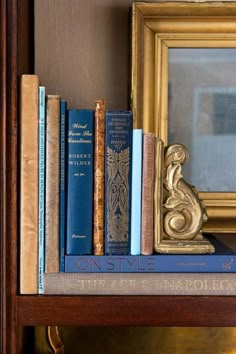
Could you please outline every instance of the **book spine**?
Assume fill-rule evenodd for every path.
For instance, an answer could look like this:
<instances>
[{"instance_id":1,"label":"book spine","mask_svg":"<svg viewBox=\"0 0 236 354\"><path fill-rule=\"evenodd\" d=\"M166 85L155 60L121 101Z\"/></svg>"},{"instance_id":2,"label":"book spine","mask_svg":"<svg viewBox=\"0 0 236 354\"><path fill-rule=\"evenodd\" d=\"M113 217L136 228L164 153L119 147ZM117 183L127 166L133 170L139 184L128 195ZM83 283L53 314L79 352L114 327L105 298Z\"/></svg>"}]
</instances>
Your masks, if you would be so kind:
<instances>
[{"instance_id":1,"label":"book spine","mask_svg":"<svg viewBox=\"0 0 236 354\"><path fill-rule=\"evenodd\" d=\"M65 242L66 224L66 220L65 218L66 214L65 209L66 204L65 199L65 177L66 179L65 172L65 152L66 122L66 115L67 103L65 100L61 100L60 107L60 264L59 268L60 272L64 272L65 268L65 263L64 259L65 253Z\"/></svg>"},{"instance_id":2,"label":"book spine","mask_svg":"<svg viewBox=\"0 0 236 354\"><path fill-rule=\"evenodd\" d=\"M38 290L38 210L39 206L38 193L38 145L39 105L39 79L37 75L23 75L21 78L20 105L20 165L20 225L20 294L37 294Z\"/></svg>"},{"instance_id":3,"label":"book spine","mask_svg":"<svg viewBox=\"0 0 236 354\"><path fill-rule=\"evenodd\" d=\"M153 133L144 133L143 140L143 158L142 181L142 224L141 247L141 255L150 255L153 253L154 233L154 178L154 174L155 166L154 162L155 152L155 137Z\"/></svg>"},{"instance_id":4,"label":"book spine","mask_svg":"<svg viewBox=\"0 0 236 354\"><path fill-rule=\"evenodd\" d=\"M131 236L130 255L139 255L141 252L141 208L142 186L142 129L133 129L132 154L132 178L131 176L132 181L131 186L132 186L131 197Z\"/></svg>"},{"instance_id":5,"label":"book spine","mask_svg":"<svg viewBox=\"0 0 236 354\"><path fill-rule=\"evenodd\" d=\"M93 226L94 224L93 233L93 247L95 255L104 255L104 151L105 151L104 147L105 143L104 139L105 125L105 104L104 100L95 100L95 122L94 153L94 217Z\"/></svg>"},{"instance_id":6,"label":"book spine","mask_svg":"<svg viewBox=\"0 0 236 354\"><path fill-rule=\"evenodd\" d=\"M132 112L128 111L106 111L105 156L105 254L128 254L130 250L130 208L131 184L132 130Z\"/></svg>"},{"instance_id":7,"label":"book spine","mask_svg":"<svg viewBox=\"0 0 236 354\"><path fill-rule=\"evenodd\" d=\"M163 237L163 182L164 160L164 145L161 139L157 138L155 138L155 171L154 194L154 248L156 252L158 249L158 245L160 244Z\"/></svg>"},{"instance_id":8,"label":"book spine","mask_svg":"<svg viewBox=\"0 0 236 354\"><path fill-rule=\"evenodd\" d=\"M94 111L90 110L68 110L68 126L67 149L67 156L66 160L67 164L67 228L66 251L67 254L92 254L92 240L93 236L92 232L93 218L93 184L94 130Z\"/></svg>"},{"instance_id":9,"label":"book spine","mask_svg":"<svg viewBox=\"0 0 236 354\"><path fill-rule=\"evenodd\" d=\"M108 274L103 273L99 274L95 273L88 274L64 273L56 274L44 274L44 294L51 295L140 295L189 295L198 296L202 295L215 296L236 296L236 283L235 274L215 273L207 274L209 273L170 273L172 274L160 273L157 274L153 273L122 273Z\"/></svg>"},{"instance_id":10,"label":"book spine","mask_svg":"<svg viewBox=\"0 0 236 354\"><path fill-rule=\"evenodd\" d=\"M65 256L65 272L72 273L70 272L87 273L137 273L174 273L178 272L187 273L191 272L206 273L218 272L221 273L230 273L236 271L236 255L166 255L134 256L125 255L119 256Z\"/></svg>"},{"instance_id":11,"label":"book spine","mask_svg":"<svg viewBox=\"0 0 236 354\"><path fill-rule=\"evenodd\" d=\"M39 221L39 246L38 273L38 290L39 294L43 294L43 283L44 261L44 250L45 222L44 224L45 216L45 87L41 86L39 88L39 217L38 215Z\"/></svg>"},{"instance_id":12,"label":"book spine","mask_svg":"<svg viewBox=\"0 0 236 354\"><path fill-rule=\"evenodd\" d=\"M47 95L46 100L46 177L46 197L45 206L46 210L45 219L45 272L54 273L59 271L59 187L60 165L60 96L56 95Z\"/></svg>"}]
</instances>

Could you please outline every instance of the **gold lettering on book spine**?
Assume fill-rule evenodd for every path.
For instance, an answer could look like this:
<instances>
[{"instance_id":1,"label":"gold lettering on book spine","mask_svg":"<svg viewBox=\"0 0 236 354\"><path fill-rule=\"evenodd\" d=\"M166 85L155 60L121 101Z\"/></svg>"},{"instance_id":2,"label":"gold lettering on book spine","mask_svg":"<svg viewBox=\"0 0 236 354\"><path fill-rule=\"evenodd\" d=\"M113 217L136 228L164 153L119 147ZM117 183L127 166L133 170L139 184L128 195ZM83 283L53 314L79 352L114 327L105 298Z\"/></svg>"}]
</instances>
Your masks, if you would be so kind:
<instances>
[{"instance_id":1,"label":"gold lettering on book spine","mask_svg":"<svg viewBox=\"0 0 236 354\"><path fill-rule=\"evenodd\" d=\"M104 255L104 142L105 120L105 111L106 109L104 100L95 100L95 125L94 148L94 229L93 233L94 255Z\"/></svg>"},{"instance_id":2,"label":"gold lettering on book spine","mask_svg":"<svg viewBox=\"0 0 236 354\"><path fill-rule=\"evenodd\" d=\"M128 218L129 200L129 182L128 178L129 174L129 168L130 152L129 148L127 148L118 152L115 151L110 148L107 148L108 179L107 188L108 188L107 195L107 213L108 241L117 242L126 242L128 239L128 228L129 222Z\"/></svg>"},{"instance_id":3,"label":"gold lettering on book spine","mask_svg":"<svg viewBox=\"0 0 236 354\"><path fill-rule=\"evenodd\" d=\"M186 240L194 239L197 235L200 238L203 222L207 221L207 217L206 210L198 196L196 189L191 186L183 179L182 172L182 167L189 158L188 152L184 145L178 144L173 144L166 148L164 164L165 170L164 186L167 192L167 197L164 203L165 212L164 215L164 231L171 239Z\"/></svg>"}]
</instances>

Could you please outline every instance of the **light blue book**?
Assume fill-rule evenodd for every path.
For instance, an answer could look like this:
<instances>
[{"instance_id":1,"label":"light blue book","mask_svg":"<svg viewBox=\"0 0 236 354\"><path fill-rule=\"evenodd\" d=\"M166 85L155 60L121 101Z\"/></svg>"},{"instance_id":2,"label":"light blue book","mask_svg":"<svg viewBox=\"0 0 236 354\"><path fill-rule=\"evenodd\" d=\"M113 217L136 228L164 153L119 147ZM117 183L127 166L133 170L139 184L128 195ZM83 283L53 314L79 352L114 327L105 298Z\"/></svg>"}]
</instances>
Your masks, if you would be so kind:
<instances>
[{"instance_id":1,"label":"light blue book","mask_svg":"<svg viewBox=\"0 0 236 354\"><path fill-rule=\"evenodd\" d=\"M130 255L140 255L141 251L141 203L142 197L141 199L142 193L142 129L133 129L133 136L132 159L132 180L131 184L132 188L131 199L131 236Z\"/></svg>"},{"instance_id":2,"label":"light blue book","mask_svg":"<svg viewBox=\"0 0 236 354\"><path fill-rule=\"evenodd\" d=\"M60 251L60 268L59 266L60 272L64 272L65 270L65 241L66 223L65 216L66 218L66 213L65 209L66 205L65 198L65 146L66 130L67 132L66 125L66 115L67 103L65 100L61 100L60 107L60 144L61 142L60 149Z\"/></svg>"},{"instance_id":3,"label":"light blue book","mask_svg":"<svg viewBox=\"0 0 236 354\"><path fill-rule=\"evenodd\" d=\"M39 255L38 262L38 290L39 294L43 294L43 284L44 262L44 250L45 222L44 224L45 216L45 87L41 86L39 88L39 192L38 190L39 196L39 218L38 216L39 224L39 246L38 257Z\"/></svg>"}]
</instances>

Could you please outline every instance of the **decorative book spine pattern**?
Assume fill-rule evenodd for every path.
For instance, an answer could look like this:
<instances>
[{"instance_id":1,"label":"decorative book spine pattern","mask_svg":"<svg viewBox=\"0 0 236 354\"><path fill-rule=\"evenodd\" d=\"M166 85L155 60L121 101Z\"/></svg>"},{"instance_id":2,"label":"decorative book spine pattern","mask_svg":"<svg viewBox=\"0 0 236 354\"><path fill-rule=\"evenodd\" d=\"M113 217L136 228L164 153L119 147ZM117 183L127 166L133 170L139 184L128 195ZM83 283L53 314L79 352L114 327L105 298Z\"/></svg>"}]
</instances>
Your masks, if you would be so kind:
<instances>
[{"instance_id":1,"label":"decorative book spine pattern","mask_svg":"<svg viewBox=\"0 0 236 354\"><path fill-rule=\"evenodd\" d=\"M93 205L93 165L94 133L94 112L91 110L68 110L68 125L67 148L67 156L66 160L67 164L67 229L66 252L68 254L92 254L92 245Z\"/></svg>"},{"instance_id":2,"label":"decorative book spine pattern","mask_svg":"<svg viewBox=\"0 0 236 354\"><path fill-rule=\"evenodd\" d=\"M46 205L45 232L45 271L52 273L59 272L59 186L60 164L60 96L56 95L47 95L46 114L47 125L46 132Z\"/></svg>"},{"instance_id":3,"label":"decorative book spine pattern","mask_svg":"<svg viewBox=\"0 0 236 354\"><path fill-rule=\"evenodd\" d=\"M66 115L67 103L65 100L61 100L60 107L60 120L61 124L60 129L60 272L64 272L65 268L65 264L64 260L65 254L65 242L66 222L66 218L65 220L66 213L65 208L66 204L65 197L65 177L66 179L65 170L65 146L66 128L65 130L66 124Z\"/></svg>"},{"instance_id":4,"label":"decorative book spine pattern","mask_svg":"<svg viewBox=\"0 0 236 354\"><path fill-rule=\"evenodd\" d=\"M139 255L141 252L141 207L142 185L142 129L134 129L133 132L132 163L132 181L131 186L132 184L131 203L131 240L130 251L131 255Z\"/></svg>"},{"instance_id":5,"label":"decorative book spine pattern","mask_svg":"<svg viewBox=\"0 0 236 354\"><path fill-rule=\"evenodd\" d=\"M45 87L41 86L39 88L39 217L39 236L38 240L39 244L38 275L38 290L39 294L43 294L43 283L44 261L44 240L45 222L44 224L45 216Z\"/></svg>"},{"instance_id":6,"label":"decorative book spine pattern","mask_svg":"<svg viewBox=\"0 0 236 354\"><path fill-rule=\"evenodd\" d=\"M94 255L104 255L104 149L105 115L105 104L104 100L95 100L95 117L94 156L94 223L93 235Z\"/></svg>"},{"instance_id":7,"label":"decorative book spine pattern","mask_svg":"<svg viewBox=\"0 0 236 354\"><path fill-rule=\"evenodd\" d=\"M155 146L155 137L153 133L144 133L143 140L143 159L142 182L142 225L141 248L141 255L151 255L153 252L154 232L153 228L154 224L154 217L153 213L154 209L154 197L153 199L154 191L154 168Z\"/></svg>"},{"instance_id":8,"label":"decorative book spine pattern","mask_svg":"<svg viewBox=\"0 0 236 354\"><path fill-rule=\"evenodd\" d=\"M20 192L21 196L20 201L20 292L23 294L36 294L38 290L38 204L38 127L39 121L38 117L39 89L39 79L37 75L23 75L21 78L20 115L20 161L21 165L20 174Z\"/></svg>"},{"instance_id":9,"label":"decorative book spine pattern","mask_svg":"<svg viewBox=\"0 0 236 354\"><path fill-rule=\"evenodd\" d=\"M132 145L132 127L133 123L132 112L128 111L106 111L105 156L105 254L128 254L130 247L130 214L131 180L131 167Z\"/></svg>"}]
</instances>

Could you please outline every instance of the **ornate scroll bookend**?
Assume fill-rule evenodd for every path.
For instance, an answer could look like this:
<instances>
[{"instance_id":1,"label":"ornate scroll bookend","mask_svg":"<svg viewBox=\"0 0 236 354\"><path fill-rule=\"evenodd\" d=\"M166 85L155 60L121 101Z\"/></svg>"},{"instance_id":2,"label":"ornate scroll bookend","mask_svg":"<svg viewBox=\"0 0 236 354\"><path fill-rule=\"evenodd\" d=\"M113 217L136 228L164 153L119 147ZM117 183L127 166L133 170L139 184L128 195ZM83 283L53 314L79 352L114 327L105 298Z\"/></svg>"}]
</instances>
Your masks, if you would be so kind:
<instances>
[{"instance_id":1,"label":"ornate scroll bookend","mask_svg":"<svg viewBox=\"0 0 236 354\"><path fill-rule=\"evenodd\" d=\"M164 158L164 187L163 192L164 196L163 215L163 235L159 236L159 241L155 248L158 253L180 253L193 254L198 253L202 254L207 253L214 253L215 249L208 240L204 238L201 231L203 223L207 221L207 216L205 207L202 201L199 199L198 192L195 187L190 185L183 179L182 172L182 167L187 161L189 157L188 152L185 146L181 144L174 144L166 147Z\"/></svg>"}]
</instances>

